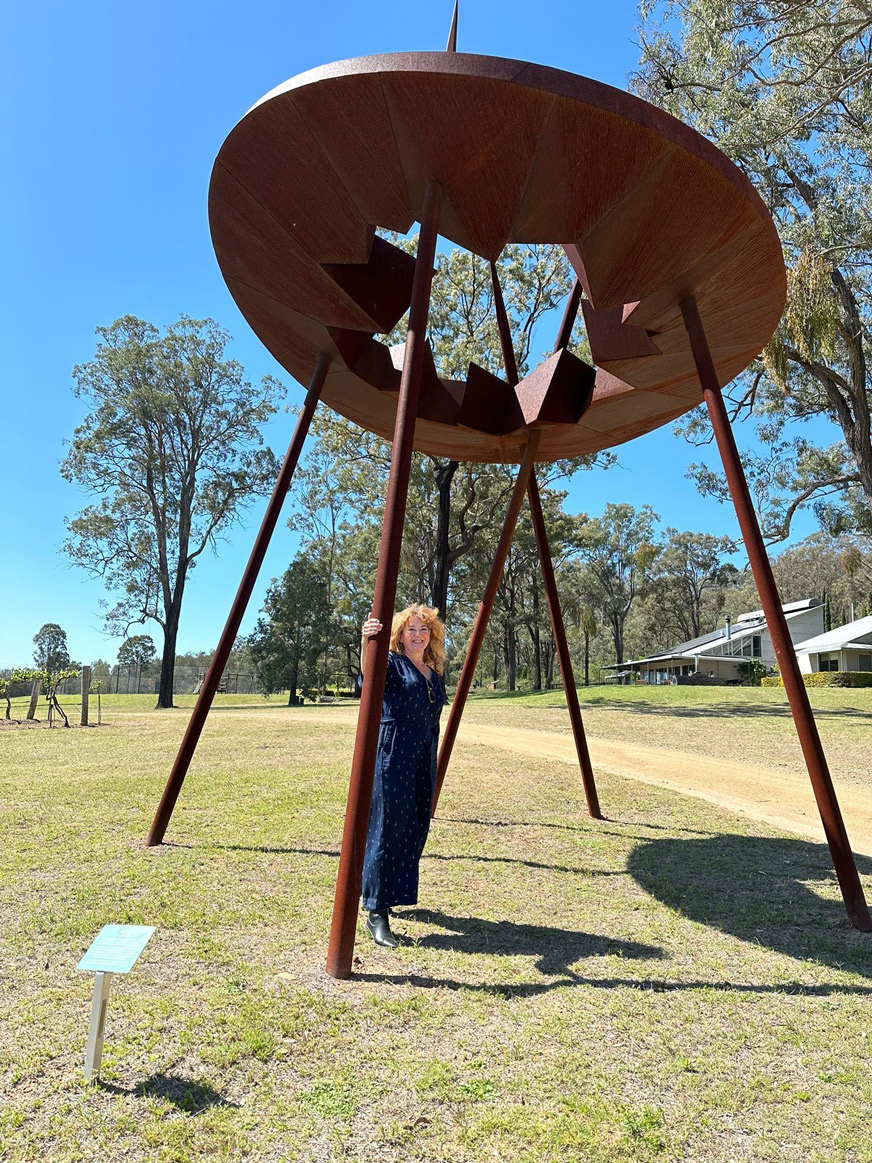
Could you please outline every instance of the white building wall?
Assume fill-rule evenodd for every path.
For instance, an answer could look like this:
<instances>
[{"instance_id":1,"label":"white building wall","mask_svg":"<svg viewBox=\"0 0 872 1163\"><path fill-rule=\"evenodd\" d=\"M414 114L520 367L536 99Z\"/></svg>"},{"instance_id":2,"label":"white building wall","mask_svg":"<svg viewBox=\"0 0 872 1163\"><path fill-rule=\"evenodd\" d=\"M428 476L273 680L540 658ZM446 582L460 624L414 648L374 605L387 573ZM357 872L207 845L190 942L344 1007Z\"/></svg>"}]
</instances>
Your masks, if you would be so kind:
<instances>
[{"instance_id":1,"label":"white building wall","mask_svg":"<svg viewBox=\"0 0 872 1163\"><path fill-rule=\"evenodd\" d=\"M761 628L761 653L760 657L762 662L769 666L773 666L776 661L776 657L771 637L768 628Z\"/></svg>"},{"instance_id":2,"label":"white building wall","mask_svg":"<svg viewBox=\"0 0 872 1163\"><path fill-rule=\"evenodd\" d=\"M824 606L820 605L795 614L788 615L788 628L793 642L803 642L824 632Z\"/></svg>"},{"instance_id":3,"label":"white building wall","mask_svg":"<svg viewBox=\"0 0 872 1163\"><path fill-rule=\"evenodd\" d=\"M824 606L820 605L798 613L787 616L787 626L793 643L802 642L823 633ZM762 632L761 649L761 659L769 666L775 665L776 657L768 625ZM804 673L810 673L818 667L813 665L808 655L800 656L800 670ZM801 658L805 657L805 669Z\"/></svg>"}]
</instances>

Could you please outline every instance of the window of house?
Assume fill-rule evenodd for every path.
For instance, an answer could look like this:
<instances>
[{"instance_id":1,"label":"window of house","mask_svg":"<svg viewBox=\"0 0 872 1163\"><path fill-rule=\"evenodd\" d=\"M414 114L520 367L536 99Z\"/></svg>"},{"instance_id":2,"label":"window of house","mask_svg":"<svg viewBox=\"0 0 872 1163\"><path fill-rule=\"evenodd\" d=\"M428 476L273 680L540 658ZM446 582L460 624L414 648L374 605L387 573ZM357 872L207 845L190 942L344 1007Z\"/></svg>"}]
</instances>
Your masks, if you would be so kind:
<instances>
[{"instance_id":1,"label":"window of house","mask_svg":"<svg viewBox=\"0 0 872 1163\"><path fill-rule=\"evenodd\" d=\"M818 667L819 671L832 671L834 672L839 670L839 659L837 654L819 654Z\"/></svg>"},{"instance_id":2,"label":"window of house","mask_svg":"<svg viewBox=\"0 0 872 1163\"><path fill-rule=\"evenodd\" d=\"M860 653L858 656L858 670L863 671L872 671L872 653Z\"/></svg>"}]
</instances>

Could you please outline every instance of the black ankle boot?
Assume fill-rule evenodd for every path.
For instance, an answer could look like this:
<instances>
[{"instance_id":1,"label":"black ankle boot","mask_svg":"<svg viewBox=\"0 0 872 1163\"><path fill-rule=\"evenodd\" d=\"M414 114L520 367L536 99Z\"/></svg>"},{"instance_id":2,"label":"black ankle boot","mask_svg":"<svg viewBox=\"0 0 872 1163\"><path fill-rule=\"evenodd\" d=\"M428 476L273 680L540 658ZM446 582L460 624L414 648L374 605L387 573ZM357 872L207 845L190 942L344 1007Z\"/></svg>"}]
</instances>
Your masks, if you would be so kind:
<instances>
[{"instance_id":1,"label":"black ankle boot","mask_svg":"<svg viewBox=\"0 0 872 1163\"><path fill-rule=\"evenodd\" d=\"M366 922L366 928L377 945L392 949L397 947L398 941L390 929L387 910L370 910Z\"/></svg>"}]
</instances>

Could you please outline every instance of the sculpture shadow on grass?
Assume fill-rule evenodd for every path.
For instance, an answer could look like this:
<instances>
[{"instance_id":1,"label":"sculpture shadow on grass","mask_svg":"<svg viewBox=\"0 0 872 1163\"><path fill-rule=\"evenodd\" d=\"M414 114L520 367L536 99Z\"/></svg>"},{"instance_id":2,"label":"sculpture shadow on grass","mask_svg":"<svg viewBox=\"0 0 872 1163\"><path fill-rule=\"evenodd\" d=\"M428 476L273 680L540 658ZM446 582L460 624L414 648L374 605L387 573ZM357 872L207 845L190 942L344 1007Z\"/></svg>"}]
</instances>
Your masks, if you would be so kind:
<instances>
[{"instance_id":1,"label":"sculpture shadow on grass","mask_svg":"<svg viewBox=\"0 0 872 1163\"><path fill-rule=\"evenodd\" d=\"M735 720L736 716L757 719L791 719L792 713L789 703L740 703L725 697L724 701L686 705L654 699L635 698L623 700L618 697L588 696L582 705L582 711L589 709L618 711L622 714L649 715L682 718L723 718ZM872 721L872 712L859 707L814 707L815 720L850 721L863 725ZM539 710L566 710L564 705L558 708L544 707Z\"/></svg>"},{"instance_id":2,"label":"sculpture shadow on grass","mask_svg":"<svg viewBox=\"0 0 872 1163\"><path fill-rule=\"evenodd\" d=\"M759 837L734 834L716 834L706 838L655 838L633 849L626 868L642 888L658 900L692 920L800 960L810 960L872 979L872 935L851 929L841 898L825 899L807 884L836 881L828 847L800 839ZM857 856L857 866L862 875L872 874L872 860Z\"/></svg>"}]
</instances>

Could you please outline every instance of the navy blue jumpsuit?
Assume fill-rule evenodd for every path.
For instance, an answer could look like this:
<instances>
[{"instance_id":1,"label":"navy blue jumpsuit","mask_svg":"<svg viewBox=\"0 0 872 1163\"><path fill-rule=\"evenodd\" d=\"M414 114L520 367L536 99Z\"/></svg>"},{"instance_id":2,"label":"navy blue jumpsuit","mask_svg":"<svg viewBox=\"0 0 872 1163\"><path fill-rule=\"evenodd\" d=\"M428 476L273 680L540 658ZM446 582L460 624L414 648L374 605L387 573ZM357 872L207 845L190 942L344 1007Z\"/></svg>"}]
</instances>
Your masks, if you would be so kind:
<instances>
[{"instance_id":1,"label":"navy blue jumpsuit","mask_svg":"<svg viewBox=\"0 0 872 1163\"><path fill-rule=\"evenodd\" d=\"M389 653L388 666L363 869L362 892L364 910L383 910L395 905L411 905L417 903L420 858L428 835L436 777L436 764L440 713L445 701L440 679L434 674L427 679L404 654Z\"/></svg>"}]
</instances>

